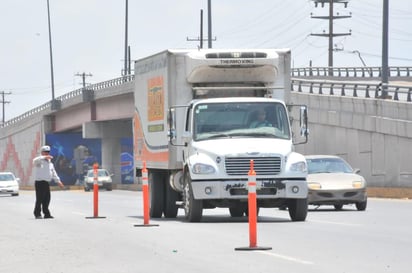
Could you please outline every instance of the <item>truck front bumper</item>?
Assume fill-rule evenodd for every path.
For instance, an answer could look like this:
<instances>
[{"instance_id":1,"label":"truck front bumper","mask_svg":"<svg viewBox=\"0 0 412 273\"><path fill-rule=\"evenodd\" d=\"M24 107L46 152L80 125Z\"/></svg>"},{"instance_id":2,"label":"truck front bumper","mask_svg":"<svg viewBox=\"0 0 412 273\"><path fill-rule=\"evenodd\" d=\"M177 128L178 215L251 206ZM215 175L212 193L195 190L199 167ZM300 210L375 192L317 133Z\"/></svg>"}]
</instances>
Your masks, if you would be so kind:
<instances>
[{"instance_id":1,"label":"truck front bumper","mask_svg":"<svg viewBox=\"0 0 412 273\"><path fill-rule=\"evenodd\" d=\"M206 181L196 180L192 182L193 195L195 199L248 199L248 181ZM303 199L308 197L308 187L305 179L297 180L296 179L290 180L284 179L286 180L277 179L276 182L266 181L267 180L256 181L256 191L258 199L267 199L284 198Z\"/></svg>"}]
</instances>

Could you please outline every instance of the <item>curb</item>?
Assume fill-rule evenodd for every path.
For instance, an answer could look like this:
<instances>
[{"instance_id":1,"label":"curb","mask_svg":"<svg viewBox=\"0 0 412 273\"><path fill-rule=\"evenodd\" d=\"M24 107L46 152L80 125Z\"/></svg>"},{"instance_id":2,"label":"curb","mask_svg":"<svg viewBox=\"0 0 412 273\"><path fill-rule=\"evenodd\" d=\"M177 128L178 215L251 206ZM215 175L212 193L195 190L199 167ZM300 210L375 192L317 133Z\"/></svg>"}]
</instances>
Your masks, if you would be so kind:
<instances>
[{"instance_id":1,"label":"curb","mask_svg":"<svg viewBox=\"0 0 412 273\"><path fill-rule=\"evenodd\" d=\"M386 198L405 199L412 199L412 188L399 188L379 187L368 187L367 190L368 197Z\"/></svg>"}]
</instances>

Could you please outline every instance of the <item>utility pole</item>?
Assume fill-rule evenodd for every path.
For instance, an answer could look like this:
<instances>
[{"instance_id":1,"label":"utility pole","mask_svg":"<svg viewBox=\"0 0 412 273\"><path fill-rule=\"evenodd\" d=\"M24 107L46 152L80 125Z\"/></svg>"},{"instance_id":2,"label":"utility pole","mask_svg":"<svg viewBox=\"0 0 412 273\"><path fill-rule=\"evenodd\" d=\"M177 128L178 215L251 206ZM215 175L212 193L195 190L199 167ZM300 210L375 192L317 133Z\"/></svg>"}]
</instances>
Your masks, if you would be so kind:
<instances>
[{"instance_id":1,"label":"utility pole","mask_svg":"<svg viewBox=\"0 0 412 273\"><path fill-rule=\"evenodd\" d=\"M212 17L211 12L212 14L211 7L211 0L208 0L208 48L212 48Z\"/></svg>"},{"instance_id":2,"label":"utility pole","mask_svg":"<svg viewBox=\"0 0 412 273\"><path fill-rule=\"evenodd\" d=\"M328 72L329 76L333 76L333 38L339 36L344 36L351 35L351 32L347 33L334 33L333 28L333 20L338 19L351 18L351 15L338 15L340 14L334 15L334 11L333 8L335 3L339 3L344 4L345 8L346 8L349 0L312 0L317 8L319 3L323 8L325 4L329 4L329 16L313 16L311 13L311 18L318 19L324 19L329 20L329 33L324 33L311 33L311 36L328 37L329 41L328 52L328 65L329 69Z\"/></svg>"},{"instance_id":3,"label":"utility pole","mask_svg":"<svg viewBox=\"0 0 412 273\"><path fill-rule=\"evenodd\" d=\"M199 48L203 48L203 43L204 41L208 41L211 39L207 38L204 38L203 35L203 9L201 9L200 14L200 38L199 36L196 38L186 38L187 41L200 41L200 45ZM216 37L213 39L211 40L216 41Z\"/></svg>"},{"instance_id":4,"label":"utility pole","mask_svg":"<svg viewBox=\"0 0 412 273\"><path fill-rule=\"evenodd\" d=\"M124 69L122 75L124 75L124 76L128 74L130 70L128 57L129 55L129 50L130 50L128 46L128 0L125 0L125 33L124 58Z\"/></svg>"},{"instance_id":5,"label":"utility pole","mask_svg":"<svg viewBox=\"0 0 412 273\"><path fill-rule=\"evenodd\" d=\"M387 98L388 93L387 86L389 78L388 56L388 40L389 12L389 0L383 0L383 19L382 40L382 68L381 66L382 72L382 93L381 95L383 99Z\"/></svg>"},{"instance_id":6,"label":"utility pole","mask_svg":"<svg viewBox=\"0 0 412 273\"><path fill-rule=\"evenodd\" d=\"M5 122L5 105L6 103L10 103L10 101L6 101L5 99L5 95L9 95L12 93L10 92L1 91L0 93L2 97L2 100L1 98L0 103L2 103L2 126L4 126Z\"/></svg>"},{"instance_id":7,"label":"utility pole","mask_svg":"<svg viewBox=\"0 0 412 273\"><path fill-rule=\"evenodd\" d=\"M203 9L201 9L200 12L200 37L194 38L186 38L187 41L200 41L200 45L199 48L203 48L203 43L204 41L208 41L211 39L207 38L204 38L203 35ZM211 40L216 41L216 37L213 39Z\"/></svg>"},{"instance_id":8,"label":"utility pole","mask_svg":"<svg viewBox=\"0 0 412 273\"><path fill-rule=\"evenodd\" d=\"M86 77L93 76L91 73L86 74L85 72L81 73L76 73L75 76L79 76L82 77L82 82L83 90L87 89L86 88L86 84L85 79Z\"/></svg>"},{"instance_id":9,"label":"utility pole","mask_svg":"<svg viewBox=\"0 0 412 273\"><path fill-rule=\"evenodd\" d=\"M203 48L203 9L201 9L200 12L200 48Z\"/></svg>"}]
</instances>

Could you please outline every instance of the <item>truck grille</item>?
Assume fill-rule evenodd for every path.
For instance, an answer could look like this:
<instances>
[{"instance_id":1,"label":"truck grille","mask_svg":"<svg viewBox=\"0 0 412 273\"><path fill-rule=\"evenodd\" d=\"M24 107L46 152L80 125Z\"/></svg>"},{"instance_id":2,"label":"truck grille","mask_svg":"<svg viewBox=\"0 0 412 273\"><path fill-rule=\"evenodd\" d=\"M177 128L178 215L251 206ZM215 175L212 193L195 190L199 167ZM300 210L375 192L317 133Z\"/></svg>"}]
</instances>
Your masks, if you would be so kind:
<instances>
[{"instance_id":1,"label":"truck grille","mask_svg":"<svg viewBox=\"0 0 412 273\"><path fill-rule=\"evenodd\" d=\"M247 175L250 169L250 160L254 160L254 169L257 175L272 175L280 173L281 169L281 157L255 157L257 158L249 157L229 157L225 159L225 165L226 171L228 175Z\"/></svg>"}]
</instances>

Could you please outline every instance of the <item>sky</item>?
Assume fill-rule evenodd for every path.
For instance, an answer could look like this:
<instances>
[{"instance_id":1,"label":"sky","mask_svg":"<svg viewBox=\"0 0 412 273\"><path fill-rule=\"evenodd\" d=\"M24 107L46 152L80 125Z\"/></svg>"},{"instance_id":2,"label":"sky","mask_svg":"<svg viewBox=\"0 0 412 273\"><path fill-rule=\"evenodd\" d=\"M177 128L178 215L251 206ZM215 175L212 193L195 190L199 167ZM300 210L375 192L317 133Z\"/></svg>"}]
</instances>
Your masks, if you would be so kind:
<instances>
[{"instance_id":1,"label":"sky","mask_svg":"<svg viewBox=\"0 0 412 273\"><path fill-rule=\"evenodd\" d=\"M82 86L82 78L76 74L87 73L86 83L91 84L120 77L124 59L125 35L125 0L49 0L50 8L55 98ZM212 37L217 39L212 42L212 48L290 48L292 52L292 67L307 67L311 61L313 66L328 66L328 38L311 36L311 33L328 33L328 20L312 19L311 15L328 15L329 5L315 7L314 2L309 0L212 0ZM50 59L47 12L47 0L0 0L0 92L5 91L4 117L6 121L50 101L52 97ZM203 9L204 27L203 34L207 37L207 0L129 0L128 37L132 60L139 59L170 48L198 48L199 41L189 41L200 36L200 10ZM334 33L352 32L350 36L335 37L334 66L363 66L362 59L367 66L381 66L382 40L382 14L383 0L348 0L348 6L334 4L335 15L351 15L351 18L334 20ZM389 0L389 66L412 66L412 6L409 0ZM0 110L0 121L4 118Z\"/></svg>"}]
</instances>

